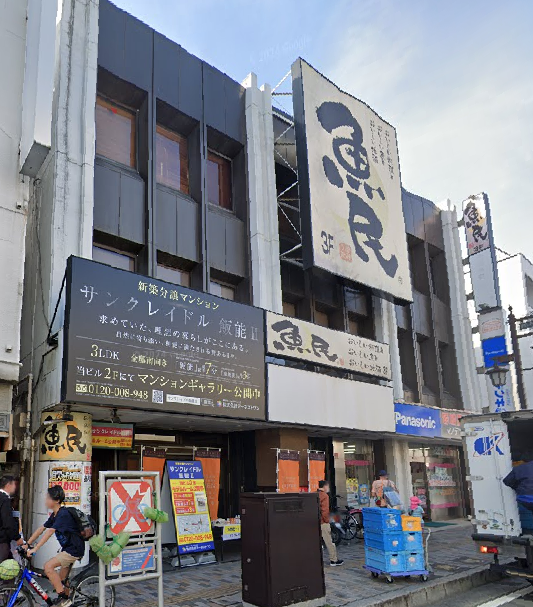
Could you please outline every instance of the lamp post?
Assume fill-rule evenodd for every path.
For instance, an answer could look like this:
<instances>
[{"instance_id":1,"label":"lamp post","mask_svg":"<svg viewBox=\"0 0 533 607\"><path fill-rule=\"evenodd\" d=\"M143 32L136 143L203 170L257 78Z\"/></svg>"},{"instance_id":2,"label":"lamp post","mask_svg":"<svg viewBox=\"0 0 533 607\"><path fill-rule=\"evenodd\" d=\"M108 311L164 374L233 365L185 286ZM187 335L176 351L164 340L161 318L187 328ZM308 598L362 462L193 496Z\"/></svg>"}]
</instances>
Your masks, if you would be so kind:
<instances>
[{"instance_id":1,"label":"lamp post","mask_svg":"<svg viewBox=\"0 0 533 607\"><path fill-rule=\"evenodd\" d=\"M509 369L506 367L500 367L496 361L495 366L486 371L486 375L490 377L492 384L496 389L506 384L507 376Z\"/></svg>"}]
</instances>

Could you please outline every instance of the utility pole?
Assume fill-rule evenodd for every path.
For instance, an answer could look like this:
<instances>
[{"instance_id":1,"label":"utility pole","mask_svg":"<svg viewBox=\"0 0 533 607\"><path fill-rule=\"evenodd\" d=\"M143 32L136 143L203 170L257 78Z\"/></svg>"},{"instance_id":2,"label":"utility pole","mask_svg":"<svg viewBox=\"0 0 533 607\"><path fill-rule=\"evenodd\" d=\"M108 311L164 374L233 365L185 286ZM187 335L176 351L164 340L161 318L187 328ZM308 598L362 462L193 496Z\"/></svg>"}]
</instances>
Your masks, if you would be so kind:
<instances>
[{"instance_id":1,"label":"utility pole","mask_svg":"<svg viewBox=\"0 0 533 607\"><path fill-rule=\"evenodd\" d=\"M517 384L517 388L520 407L522 409L527 409L527 401L524 387L523 374L519 343L519 339L516 326L517 320L513 312L512 306L509 306L509 312L508 319L510 330L513 353L513 358L515 365Z\"/></svg>"}]
</instances>

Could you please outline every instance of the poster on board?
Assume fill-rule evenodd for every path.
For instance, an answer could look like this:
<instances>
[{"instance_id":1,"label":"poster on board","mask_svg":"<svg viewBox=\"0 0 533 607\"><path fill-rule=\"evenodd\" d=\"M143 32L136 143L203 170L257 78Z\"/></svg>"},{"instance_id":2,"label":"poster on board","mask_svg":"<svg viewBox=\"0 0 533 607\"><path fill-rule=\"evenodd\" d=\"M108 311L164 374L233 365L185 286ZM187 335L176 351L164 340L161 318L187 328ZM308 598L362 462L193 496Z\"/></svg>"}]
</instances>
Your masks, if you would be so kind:
<instances>
[{"instance_id":1,"label":"poster on board","mask_svg":"<svg viewBox=\"0 0 533 607\"><path fill-rule=\"evenodd\" d=\"M214 550L214 544L209 513L207 497L202 466L201 462L167 461L167 469L170 486L179 554L184 554Z\"/></svg>"}]
</instances>

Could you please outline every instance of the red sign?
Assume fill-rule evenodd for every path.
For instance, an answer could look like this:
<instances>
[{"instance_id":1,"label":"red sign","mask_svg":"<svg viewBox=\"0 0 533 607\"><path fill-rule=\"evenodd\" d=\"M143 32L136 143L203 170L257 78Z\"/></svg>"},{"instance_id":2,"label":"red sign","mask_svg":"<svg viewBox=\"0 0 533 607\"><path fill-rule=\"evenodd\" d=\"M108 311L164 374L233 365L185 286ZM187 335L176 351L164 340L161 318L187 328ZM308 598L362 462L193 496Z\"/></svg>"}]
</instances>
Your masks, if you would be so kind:
<instances>
[{"instance_id":1,"label":"red sign","mask_svg":"<svg viewBox=\"0 0 533 607\"><path fill-rule=\"evenodd\" d=\"M153 508L153 484L145 480L118 480L110 483L108 487L108 521L110 530L114 535L123 531L136 535L147 533L152 530L153 521L145 518L143 514L144 509L148 507Z\"/></svg>"},{"instance_id":2,"label":"red sign","mask_svg":"<svg viewBox=\"0 0 533 607\"><path fill-rule=\"evenodd\" d=\"M95 448L120 449L132 449L134 435L133 424L94 423L92 424L92 446Z\"/></svg>"}]
</instances>

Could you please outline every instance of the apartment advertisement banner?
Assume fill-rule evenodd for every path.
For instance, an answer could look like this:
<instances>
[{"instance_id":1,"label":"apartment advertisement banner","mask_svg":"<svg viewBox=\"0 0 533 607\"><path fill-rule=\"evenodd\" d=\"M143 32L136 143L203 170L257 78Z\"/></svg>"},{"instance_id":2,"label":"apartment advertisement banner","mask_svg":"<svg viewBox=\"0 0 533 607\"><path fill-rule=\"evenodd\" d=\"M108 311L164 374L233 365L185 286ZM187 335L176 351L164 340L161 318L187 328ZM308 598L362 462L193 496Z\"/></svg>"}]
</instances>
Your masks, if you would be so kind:
<instances>
[{"instance_id":1,"label":"apartment advertisement banner","mask_svg":"<svg viewBox=\"0 0 533 607\"><path fill-rule=\"evenodd\" d=\"M220 449L199 449L194 451L194 460L201 462L202 466L210 516L212 521L218 518L220 483L221 457L221 453Z\"/></svg>"},{"instance_id":2,"label":"apartment advertisement banner","mask_svg":"<svg viewBox=\"0 0 533 607\"><path fill-rule=\"evenodd\" d=\"M299 451L283 450L277 449L277 491L280 493L300 493L299 472Z\"/></svg>"},{"instance_id":3,"label":"apartment advertisement banner","mask_svg":"<svg viewBox=\"0 0 533 607\"><path fill-rule=\"evenodd\" d=\"M303 237L304 267L315 266L407 301L412 300L401 192L400 173L395 129L381 118L365 103L343 92L303 60L299 59L292 65L293 96Z\"/></svg>"},{"instance_id":4,"label":"apartment advertisement banner","mask_svg":"<svg viewBox=\"0 0 533 607\"><path fill-rule=\"evenodd\" d=\"M288 357L343 369L354 372L390 379L391 375L389 345L357 336L323 327L312 323L289 317L267 312L267 352L275 356Z\"/></svg>"},{"instance_id":5,"label":"apartment advertisement banner","mask_svg":"<svg viewBox=\"0 0 533 607\"><path fill-rule=\"evenodd\" d=\"M264 314L262 310L80 258L71 257L68 263L62 400L68 402L130 406L138 408L253 419L265 419Z\"/></svg>"},{"instance_id":6,"label":"apartment advertisement banner","mask_svg":"<svg viewBox=\"0 0 533 607\"><path fill-rule=\"evenodd\" d=\"M325 452L316 452L310 451L308 454L308 478L309 476L308 488L309 492L314 492L318 490L318 485L321 480L325 480Z\"/></svg>"},{"instance_id":7,"label":"apartment advertisement banner","mask_svg":"<svg viewBox=\"0 0 533 607\"><path fill-rule=\"evenodd\" d=\"M113 449L128 450L132 448L134 435L133 424L108 423L98 422L92 424L92 444L93 448L100 448Z\"/></svg>"},{"instance_id":8,"label":"apartment advertisement banner","mask_svg":"<svg viewBox=\"0 0 533 607\"><path fill-rule=\"evenodd\" d=\"M188 462L172 461L167 463L167 469L170 485L179 553L184 554L214 550L214 545L203 473L201 462Z\"/></svg>"}]
</instances>

